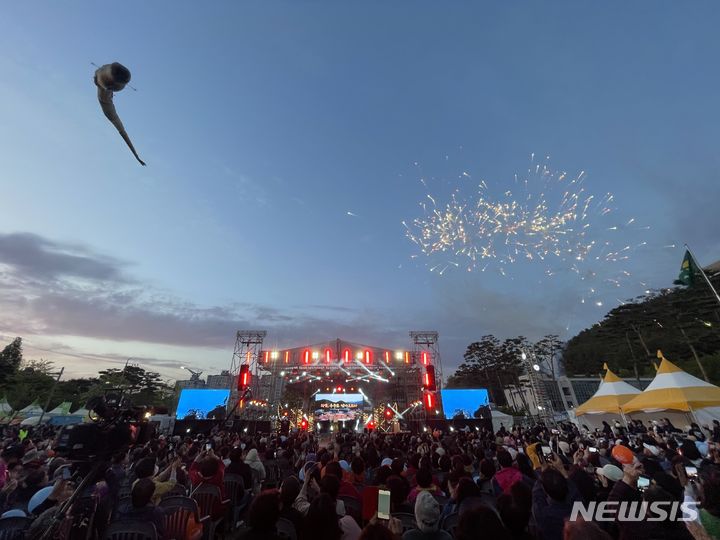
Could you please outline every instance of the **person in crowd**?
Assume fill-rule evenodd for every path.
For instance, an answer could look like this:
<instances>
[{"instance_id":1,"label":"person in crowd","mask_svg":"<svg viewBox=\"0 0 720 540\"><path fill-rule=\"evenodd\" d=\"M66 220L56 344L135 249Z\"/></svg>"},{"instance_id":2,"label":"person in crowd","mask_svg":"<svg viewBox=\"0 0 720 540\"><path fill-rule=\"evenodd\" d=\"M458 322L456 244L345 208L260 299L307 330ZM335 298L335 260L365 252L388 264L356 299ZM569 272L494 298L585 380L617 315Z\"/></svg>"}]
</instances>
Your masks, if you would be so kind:
<instances>
[{"instance_id":1,"label":"person in crowd","mask_svg":"<svg viewBox=\"0 0 720 540\"><path fill-rule=\"evenodd\" d=\"M250 486L245 486L249 489L252 489L253 494L259 494L263 482L265 481L266 475L265 467L259 458L258 452L256 448L252 448L247 453L244 461L252 469L252 481Z\"/></svg>"},{"instance_id":2,"label":"person in crowd","mask_svg":"<svg viewBox=\"0 0 720 540\"><path fill-rule=\"evenodd\" d=\"M484 505L479 505L460 514L459 522L455 530L454 537L455 540L477 540L479 537L496 540L511 540L511 536L494 510Z\"/></svg>"},{"instance_id":3,"label":"person in crowd","mask_svg":"<svg viewBox=\"0 0 720 540\"><path fill-rule=\"evenodd\" d=\"M493 478L493 486L495 495L498 496L504 493L509 493L510 489L514 483L522 481L522 474L517 468L513 467L513 459L510 453L505 450L500 450L496 456L497 461L500 466L500 470L496 472Z\"/></svg>"},{"instance_id":4,"label":"person in crowd","mask_svg":"<svg viewBox=\"0 0 720 540\"><path fill-rule=\"evenodd\" d=\"M427 492L435 496L442 496L443 494L439 487L433 483L432 471L427 467L421 467L417 472L415 476L416 481L416 485L410 492L408 496L409 501L412 505L420 492Z\"/></svg>"},{"instance_id":5,"label":"person in crowd","mask_svg":"<svg viewBox=\"0 0 720 540\"><path fill-rule=\"evenodd\" d=\"M403 540L452 540L452 536L447 532L440 528L441 522L441 510L437 501L429 491L422 491L417 496L415 503L414 513L417 525L417 529L407 531L403 535Z\"/></svg>"},{"instance_id":6,"label":"person in crowd","mask_svg":"<svg viewBox=\"0 0 720 540\"><path fill-rule=\"evenodd\" d=\"M295 526L295 530L299 531L302 526L303 516L293 505L300 492L301 486L298 480L295 476L289 476L284 479L280 488L280 517L288 520Z\"/></svg>"},{"instance_id":7,"label":"person in crowd","mask_svg":"<svg viewBox=\"0 0 720 540\"><path fill-rule=\"evenodd\" d=\"M277 490L268 490L258 495L251 504L248 512L247 521L249 527L239 535L239 540L281 540L281 537L277 534L276 527L280 514L279 494Z\"/></svg>"},{"instance_id":8,"label":"person in crowd","mask_svg":"<svg viewBox=\"0 0 720 540\"><path fill-rule=\"evenodd\" d=\"M572 483L567 480L563 464L555 455L552 466L548 466L541 472L539 480L535 485L532 492L532 513L537 529L537 534L540 540L562 540L564 520L570 516L573 502L579 499L571 487Z\"/></svg>"},{"instance_id":9,"label":"person in crowd","mask_svg":"<svg viewBox=\"0 0 720 540\"><path fill-rule=\"evenodd\" d=\"M213 519L219 519L225 514L225 507L222 502L225 498L224 479L224 466L221 460L216 457L212 450L198 453L198 455L192 464L189 472L190 480L193 486L193 490L204 484L211 485L218 487L220 494L220 498L216 500L212 513Z\"/></svg>"},{"instance_id":10,"label":"person in crowd","mask_svg":"<svg viewBox=\"0 0 720 540\"><path fill-rule=\"evenodd\" d=\"M342 469L340 462L334 461L327 464L325 468L325 474L330 474L341 480L340 481L340 488L338 496L343 497L351 497L360 500L360 494L356 488L349 482L344 479L345 473Z\"/></svg>"},{"instance_id":11,"label":"person in crowd","mask_svg":"<svg viewBox=\"0 0 720 540\"><path fill-rule=\"evenodd\" d=\"M177 468L179 464L179 460L175 461L165 470L161 473L156 463L155 457L147 457L140 460L135 466L134 471L137 479L136 482L141 479L151 479L155 484L155 488L153 496L153 504L157 504L164 495L174 489L177 483Z\"/></svg>"},{"instance_id":12,"label":"person in crowd","mask_svg":"<svg viewBox=\"0 0 720 540\"><path fill-rule=\"evenodd\" d=\"M243 480L244 489L252 489L253 485L253 480L252 469L242 460L242 449L236 446L229 451L228 456L230 463L225 469L225 474L236 474L241 476Z\"/></svg>"},{"instance_id":13,"label":"person in crowd","mask_svg":"<svg viewBox=\"0 0 720 540\"><path fill-rule=\"evenodd\" d=\"M612 537L595 523L586 521L581 518L580 519L573 521L568 520L565 525L563 535L563 540L612 540Z\"/></svg>"},{"instance_id":14,"label":"person in crowd","mask_svg":"<svg viewBox=\"0 0 720 540\"><path fill-rule=\"evenodd\" d=\"M665 473L655 473L650 486L643 491L638 489L638 479L644 471L641 463L632 463L623 467L623 477L621 481L616 482L608 497L607 501L661 503L667 506L675 502L682 502L684 494L681 484L677 479ZM670 519L669 515L662 516L655 514L649 505L640 520L623 520L616 523L619 532L618 540L635 540L639 538L658 540L666 539L689 540L693 538L683 522Z\"/></svg>"},{"instance_id":15,"label":"person in crowd","mask_svg":"<svg viewBox=\"0 0 720 540\"><path fill-rule=\"evenodd\" d=\"M164 512L159 508L153 505L152 501L156 487L156 483L150 478L145 477L138 480L134 483L131 493L131 498L132 502L129 506L122 508L118 516L118 520L135 520L145 522L151 522L155 527L160 539L164 536Z\"/></svg>"},{"instance_id":16,"label":"person in crowd","mask_svg":"<svg viewBox=\"0 0 720 540\"><path fill-rule=\"evenodd\" d=\"M345 538L343 529L341 528L336 511L336 503L328 493L322 493L309 504L303 528L300 535L300 540L349 540L349 537ZM356 540L360 535L360 531L358 526Z\"/></svg>"}]
</instances>

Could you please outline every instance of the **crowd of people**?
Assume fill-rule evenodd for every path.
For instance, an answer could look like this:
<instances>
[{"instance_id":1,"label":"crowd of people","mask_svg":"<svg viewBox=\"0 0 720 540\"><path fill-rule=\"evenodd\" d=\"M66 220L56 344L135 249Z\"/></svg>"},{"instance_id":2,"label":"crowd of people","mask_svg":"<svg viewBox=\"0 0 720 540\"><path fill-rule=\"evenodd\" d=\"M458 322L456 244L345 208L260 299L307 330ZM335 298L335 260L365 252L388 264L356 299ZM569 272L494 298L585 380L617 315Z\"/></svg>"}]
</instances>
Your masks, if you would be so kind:
<instances>
[{"instance_id":1,"label":"crowd of people","mask_svg":"<svg viewBox=\"0 0 720 540\"><path fill-rule=\"evenodd\" d=\"M198 539L217 535L248 540L288 538L302 540L465 540L484 538L495 540L720 539L720 424L676 428L668 421L632 422L627 426L605 424L595 431L569 424L502 428L497 432L476 428L418 433L336 433L319 435L304 431L266 434L233 433L217 427L209 434L155 435L146 443L114 451L78 497L72 495L93 464L72 461L55 452L55 433L47 428L28 432L9 427L3 428L0 469L0 536L5 519L26 520L25 538L40 538L55 526L52 538L103 538L113 523L138 522L153 523L158 538ZM591 504L605 501L654 502L698 502L697 512L686 520L642 505L636 520L625 520L611 512L601 519L573 510L574 503ZM204 514L188 520L181 538L168 530L168 500L196 499L209 485L219 494Z\"/></svg>"}]
</instances>

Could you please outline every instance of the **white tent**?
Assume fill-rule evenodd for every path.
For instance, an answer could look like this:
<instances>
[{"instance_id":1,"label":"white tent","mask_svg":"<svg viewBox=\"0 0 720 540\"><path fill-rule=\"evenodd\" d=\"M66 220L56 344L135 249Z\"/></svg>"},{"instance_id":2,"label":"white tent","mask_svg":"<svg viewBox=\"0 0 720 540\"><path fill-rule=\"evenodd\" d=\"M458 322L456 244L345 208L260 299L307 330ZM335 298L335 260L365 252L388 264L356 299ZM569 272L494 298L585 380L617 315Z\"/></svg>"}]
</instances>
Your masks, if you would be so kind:
<instances>
[{"instance_id":1,"label":"white tent","mask_svg":"<svg viewBox=\"0 0 720 540\"><path fill-rule=\"evenodd\" d=\"M0 417L2 417L9 414L13 411L13 409L9 404L5 396L4 395L0 401Z\"/></svg>"},{"instance_id":2,"label":"white tent","mask_svg":"<svg viewBox=\"0 0 720 540\"><path fill-rule=\"evenodd\" d=\"M694 418L701 425L710 423L715 419L720 419L720 387L711 384L687 373L663 357L660 350L657 355L662 361L655 377L649 386L641 394L624 404L622 408L624 413L634 416L642 413L651 414L660 412L662 417L670 412Z\"/></svg>"},{"instance_id":3,"label":"white tent","mask_svg":"<svg viewBox=\"0 0 720 540\"><path fill-rule=\"evenodd\" d=\"M514 418L512 416L497 410L491 410L493 432L496 433L500 430L501 424L508 430L512 429L512 426L514 422Z\"/></svg>"},{"instance_id":4,"label":"white tent","mask_svg":"<svg viewBox=\"0 0 720 540\"><path fill-rule=\"evenodd\" d=\"M42 415L43 411L42 407L36 401L17 412L19 417L27 418L33 416L37 416Z\"/></svg>"},{"instance_id":5,"label":"white tent","mask_svg":"<svg viewBox=\"0 0 720 540\"><path fill-rule=\"evenodd\" d=\"M51 410L45 413L45 415L50 416L60 416L69 415L69 411L72 404L71 402L61 402L58 406Z\"/></svg>"}]
</instances>

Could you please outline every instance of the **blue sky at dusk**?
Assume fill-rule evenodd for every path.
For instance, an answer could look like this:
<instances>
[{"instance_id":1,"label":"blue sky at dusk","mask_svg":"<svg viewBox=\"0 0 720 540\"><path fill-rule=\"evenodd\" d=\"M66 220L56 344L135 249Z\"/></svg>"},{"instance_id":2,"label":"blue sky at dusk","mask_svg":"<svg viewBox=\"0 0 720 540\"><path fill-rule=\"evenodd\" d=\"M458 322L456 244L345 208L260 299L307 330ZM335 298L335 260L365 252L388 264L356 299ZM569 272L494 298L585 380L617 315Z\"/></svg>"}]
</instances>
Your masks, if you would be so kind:
<instances>
[{"instance_id":1,"label":"blue sky at dusk","mask_svg":"<svg viewBox=\"0 0 720 540\"><path fill-rule=\"evenodd\" d=\"M294 347L336 338L394 348L409 347L408 330L438 329L446 374L458 365L467 344L485 334L537 337L552 332L567 338L600 319L617 301L673 284L688 241L703 264L719 260L720 110L717 105L720 6L712 2L609 2L601 4L570 2L294 2L125 2L118 4L32 2L6 4L0 23L0 155L0 333L5 341L23 335L28 358L50 358L76 376L123 364L128 356L169 378L182 377L181 364L213 372L229 367L236 329L267 329L269 346ZM586 189L599 194L613 192L617 216L650 228L623 232L635 248L625 265L630 275L617 290L603 292L603 306L580 302L585 284L562 272L550 279L522 260L508 277L494 271L433 273L404 233L402 221L418 216L426 192L418 177L434 177L433 194L442 199L459 173L466 170L500 190L529 165L532 154L550 157L554 168L587 173ZM140 167L98 107L92 65L114 61L129 66L137 92L127 89L115 95L116 108L147 167ZM598 262L597 275L612 271Z\"/></svg>"}]
</instances>

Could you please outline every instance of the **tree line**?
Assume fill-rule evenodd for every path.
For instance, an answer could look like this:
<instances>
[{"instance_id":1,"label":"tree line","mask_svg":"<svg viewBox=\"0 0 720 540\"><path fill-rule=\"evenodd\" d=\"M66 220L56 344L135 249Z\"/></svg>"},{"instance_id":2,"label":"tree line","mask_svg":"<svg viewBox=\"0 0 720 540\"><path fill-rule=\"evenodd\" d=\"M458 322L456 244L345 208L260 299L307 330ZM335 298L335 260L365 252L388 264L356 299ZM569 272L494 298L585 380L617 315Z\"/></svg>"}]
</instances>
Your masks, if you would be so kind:
<instances>
[{"instance_id":1,"label":"tree line","mask_svg":"<svg viewBox=\"0 0 720 540\"><path fill-rule=\"evenodd\" d=\"M535 364L555 378L560 368L560 362L564 344L557 335L547 335L535 343L522 336L501 340L492 335L484 335L479 341L471 343L464 354L464 361L447 381L446 388L487 388L492 402L499 406L512 406L515 410L528 409L527 403L511 402L523 399L521 376L526 373L529 367ZM505 388L513 389L510 403L505 394Z\"/></svg>"},{"instance_id":2,"label":"tree line","mask_svg":"<svg viewBox=\"0 0 720 540\"><path fill-rule=\"evenodd\" d=\"M0 397L4 395L14 410L19 410L34 402L45 408L47 400L51 398L46 410L50 410L63 402L72 402L71 411L84 407L90 397L101 395L110 390L122 390L130 399L133 404L153 406L171 406L174 399L174 389L165 383L158 373L146 370L136 365L129 364L122 369L114 368L99 371L97 377L62 379L56 383L58 369L54 366L53 362L41 359L31 360L23 358L22 337L17 337L0 352Z\"/></svg>"}]
</instances>

